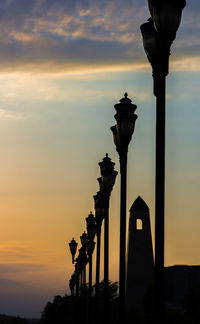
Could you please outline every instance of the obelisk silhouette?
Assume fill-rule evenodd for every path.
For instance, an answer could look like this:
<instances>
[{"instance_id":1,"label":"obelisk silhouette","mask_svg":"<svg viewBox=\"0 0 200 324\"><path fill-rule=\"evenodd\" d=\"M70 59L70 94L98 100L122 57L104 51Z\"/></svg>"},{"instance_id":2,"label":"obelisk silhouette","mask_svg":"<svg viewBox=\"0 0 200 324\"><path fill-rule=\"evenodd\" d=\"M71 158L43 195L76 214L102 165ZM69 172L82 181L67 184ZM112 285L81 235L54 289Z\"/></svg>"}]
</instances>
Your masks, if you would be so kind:
<instances>
[{"instance_id":1,"label":"obelisk silhouette","mask_svg":"<svg viewBox=\"0 0 200 324\"><path fill-rule=\"evenodd\" d=\"M137 320L137 323L143 323L149 305L146 305L146 301L151 304L151 295L150 290L153 283L154 260L153 255L152 241L149 208L142 198L139 196L133 204L130 210L128 242L127 267L126 297L127 311L129 322L133 319Z\"/></svg>"}]
</instances>

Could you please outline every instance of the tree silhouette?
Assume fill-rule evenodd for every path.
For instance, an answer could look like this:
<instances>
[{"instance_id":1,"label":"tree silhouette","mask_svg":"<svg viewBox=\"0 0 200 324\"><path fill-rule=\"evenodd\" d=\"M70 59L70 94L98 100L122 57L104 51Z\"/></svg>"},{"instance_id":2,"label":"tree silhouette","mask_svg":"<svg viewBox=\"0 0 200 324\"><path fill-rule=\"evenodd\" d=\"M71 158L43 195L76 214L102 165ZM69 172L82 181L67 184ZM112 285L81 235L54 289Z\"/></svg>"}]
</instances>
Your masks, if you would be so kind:
<instances>
[{"instance_id":1,"label":"tree silhouette","mask_svg":"<svg viewBox=\"0 0 200 324\"><path fill-rule=\"evenodd\" d=\"M40 324L71 324L77 323L77 313L80 312L80 313L84 311L87 318L88 307L88 287L86 284L85 291L85 295L80 298L79 302L81 306L77 307L77 300L75 296L68 296L66 295L62 297L60 296L55 296L53 302L47 302L46 306L45 306L41 317ZM109 282L109 300L111 315L112 322L114 322L117 313L117 309L118 297L117 299L118 283L116 282ZM103 311L104 286L103 280L99 285L99 299L100 317L102 317ZM92 289L93 292L92 297L91 309L88 311L91 311L94 317L95 286L93 286ZM81 313L81 322L84 323Z\"/></svg>"},{"instance_id":2,"label":"tree silhouette","mask_svg":"<svg viewBox=\"0 0 200 324\"><path fill-rule=\"evenodd\" d=\"M196 322L193 323L200 323L200 285L193 287L185 296L182 303L184 308L189 316Z\"/></svg>"},{"instance_id":3,"label":"tree silhouette","mask_svg":"<svg viewBox=\"0 0 200 324\"><path fill-rule=\"evenodd\" d=\"M29 323L26 319L20 318L18 315L17 317L4 315L0 315L0 324L29 324Z\"/></svg>"}]
</instances>

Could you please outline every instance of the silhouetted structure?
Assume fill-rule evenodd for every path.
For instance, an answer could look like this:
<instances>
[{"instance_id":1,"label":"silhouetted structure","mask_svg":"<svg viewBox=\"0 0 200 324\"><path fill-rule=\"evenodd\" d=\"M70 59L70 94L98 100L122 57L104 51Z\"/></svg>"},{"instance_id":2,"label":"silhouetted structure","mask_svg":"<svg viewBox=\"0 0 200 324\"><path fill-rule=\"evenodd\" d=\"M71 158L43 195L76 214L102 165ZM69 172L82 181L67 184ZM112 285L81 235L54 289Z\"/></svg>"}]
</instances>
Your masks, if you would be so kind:
<instances>
[{"instance_id":1,"label":"silhouetted structure","mask_svg":"<svg viewBox=\"0 0 200 324\"><path fill-rule=\"evenodd\" d=\"M138 321L144 319L145 315L144 300L147 291L152 284L153 280L154 263L153 256L153 252L151 232L151 227L150 220L149 209L143 199L139 196L135 201L132 206L130 212L128 242L127 274L126 291L127 312L129 321L131 321L132 317L137 318Z\"/></svg>"},{"instance_id":2,"label":"silhouetted structure","mask_svg":"<svg viewBox=\"0 0 200 324\"><path fill-rule=\"evenodd\" d=\"M128 245L127 266L126 299L128 322L132 323L134 320L138 323L144 323L146 318L148 318L152 310L152 303L154 279L154 266L152 240L150 218L149 208L142 198L139 196L133 204L130 211ZM166 315L169 322L172 320L183 321L183 323L191 323L192 319L198 322L200 319L200 311L199 307L200 301L200 265L175 265L164 268L164 295L165 305L168 312Z\"/></svg>"},{"instance_id":3,"label":"silhouetted structure","mask_svg":"<svg viewBox=\"0 0 200 324\"><path fill-rule=\"evenodd\" d=\"M200 294L200 265L174 265L176 266L165 267L165 299L166 307L170 308L181 309L184 307L183 302L186 296L194 290L197 286Z\"/></svg>"}]
</instances>

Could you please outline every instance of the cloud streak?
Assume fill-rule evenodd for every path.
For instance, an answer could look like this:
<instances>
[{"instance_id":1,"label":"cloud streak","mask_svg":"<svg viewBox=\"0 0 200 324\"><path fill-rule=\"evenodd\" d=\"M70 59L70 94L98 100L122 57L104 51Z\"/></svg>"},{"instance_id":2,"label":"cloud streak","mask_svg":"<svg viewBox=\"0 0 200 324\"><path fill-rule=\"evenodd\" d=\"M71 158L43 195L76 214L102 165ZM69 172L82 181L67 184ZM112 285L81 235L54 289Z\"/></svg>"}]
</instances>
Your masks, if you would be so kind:
<instances>
[{"instance_id":1,"label":"cloud streak","mask_svg":"<svg viewBox=\"0 0 200 324\"><path fill-rule=\"evenodd\" d=\"M20 272L26 272L24 273L33 272L44 271L48 267L42 264L34 264L24 263L14 264L8 263L10 264L1 264L0 267L0 274L4 274Z\"/></svg>"},{"instance_id":2,"label":"cloud streak","mask_svg":"<svg viewBox=\"0 0 200 324\"><path fill-rule=\"evenodd\" d=\"M146 5L146 1L132 0L127 0L125 6L123 0L107 1L80 1L46 0L42 1L38 0L18 0L1 2L0 7L1 16L0 25L0 67L1 71L10 70L47 70L51 71L62 70L66 72L78 70L82 67L109 66L132 64L136 67L146 62L139 27L148 17L148 13ZM182 60L186 58L199 56L199 47L200 39L199 34L200 24L198 24L200 12L200 6L196 2L191 0L186 8L180 33L176 43L176 59ZM193 23L197 20L197 24ZM191 38L191 31L193 31Z\"/></svg>"}]
</instances>

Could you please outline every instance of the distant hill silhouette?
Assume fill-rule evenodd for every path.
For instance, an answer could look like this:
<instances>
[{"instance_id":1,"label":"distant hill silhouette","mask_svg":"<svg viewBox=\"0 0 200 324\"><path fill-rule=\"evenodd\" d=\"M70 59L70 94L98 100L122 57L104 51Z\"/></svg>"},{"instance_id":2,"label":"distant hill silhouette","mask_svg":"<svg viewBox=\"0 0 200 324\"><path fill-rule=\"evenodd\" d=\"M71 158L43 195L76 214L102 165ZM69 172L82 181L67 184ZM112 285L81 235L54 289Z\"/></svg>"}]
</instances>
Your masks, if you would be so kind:
<instances>
[{"instance_id":1,"label":"distant hill silhouette","mask_svg":"<svg viewBox=\"0 0 200 324\"><path fill-rule=\"evenodd\" d=\"M9 316L4 314L0 314L0 324L27 324L31 323L27 320L23 318L20 318L18 315L17 317L13 316Z\"/></svg>"}]
</instances>

